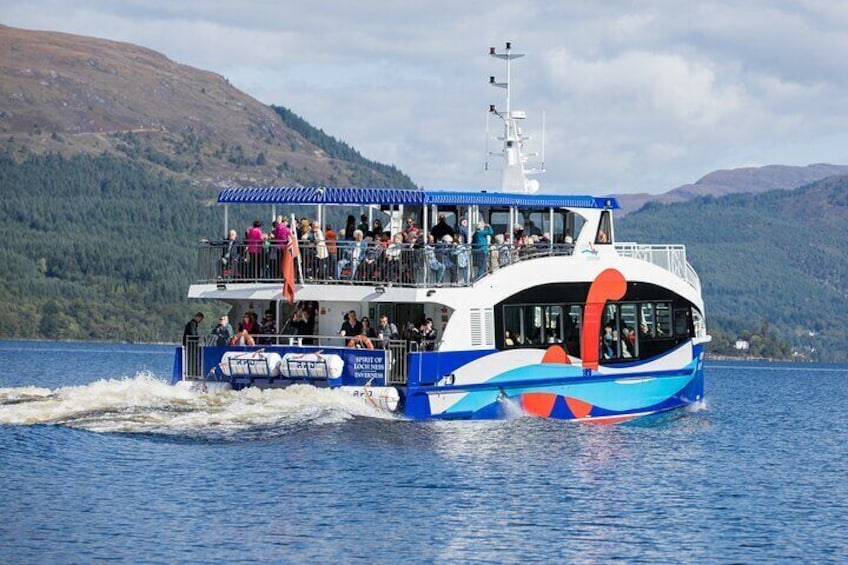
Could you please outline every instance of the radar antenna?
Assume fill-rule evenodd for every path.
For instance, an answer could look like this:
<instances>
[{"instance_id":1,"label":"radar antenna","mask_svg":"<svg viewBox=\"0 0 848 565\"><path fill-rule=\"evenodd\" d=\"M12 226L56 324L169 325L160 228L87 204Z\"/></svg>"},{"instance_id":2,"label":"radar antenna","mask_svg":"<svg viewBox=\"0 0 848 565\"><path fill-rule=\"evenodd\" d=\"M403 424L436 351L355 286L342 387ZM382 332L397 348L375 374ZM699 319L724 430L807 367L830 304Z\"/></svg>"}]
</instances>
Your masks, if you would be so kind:
<instances>
[{"instance_id":1,"label":"radar antenna","mask_svg":"<svg viewBox=\"0 0 848 565\"><path fill-rule=\"evenodd\" d=\"M504 52L498 54L495 47L490 47L489 56L506 61L506 82L497 82L494 76L490 76L489 85L506 90L506 107L505 111L499 111L494 104L490 105L487 116L487 157L484 169L488 170L488 156L500 155L504 159L504 163L501 188L503 192L532 194L539 190L539 181L527 176L544 172L544 138L542 142L541 166L537 168L526 168L528 157L539 157L536 153L528 154L523 154L524 142L531 139L521 133L520 121L526 119L526 112L511 109L511 61L525 56L524 54L512 52L511 42L506 42ZM499 152L492 152L488 151L489 131L489 118L495 115L502 120L504 129L503 137L496 138L503 141L503 149Z\"/></svg>"}]
</instances>

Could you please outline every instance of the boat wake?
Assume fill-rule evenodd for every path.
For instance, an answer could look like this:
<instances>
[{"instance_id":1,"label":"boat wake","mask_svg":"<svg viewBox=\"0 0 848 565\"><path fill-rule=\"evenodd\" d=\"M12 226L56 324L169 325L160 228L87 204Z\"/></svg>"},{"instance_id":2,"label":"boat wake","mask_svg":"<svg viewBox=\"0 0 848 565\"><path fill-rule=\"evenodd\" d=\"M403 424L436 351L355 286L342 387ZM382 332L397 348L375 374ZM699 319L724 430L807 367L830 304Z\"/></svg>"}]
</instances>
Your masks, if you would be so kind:
<instances>
[{"instance_id":1,"label":"boat wake","mask_svg":"<svg viewBox=\"0 0 848 565\"><path fill-rule=\"evenodd\" d=\"M105 433L151 434L198 439L225 439L253 434L263 437L288 433L304 428L339 423L359 417L383 419L396 419L393 415L380 411L362 400L340 391L316 388L308 385L294 385L286 389L264 390L253 388L236 391L204 393L170 385L148 373L141 373L132 378L99 380L86 385L52 389L35 387L0 388L0 425L54 425Z\"/></svg>"}]
</instances>

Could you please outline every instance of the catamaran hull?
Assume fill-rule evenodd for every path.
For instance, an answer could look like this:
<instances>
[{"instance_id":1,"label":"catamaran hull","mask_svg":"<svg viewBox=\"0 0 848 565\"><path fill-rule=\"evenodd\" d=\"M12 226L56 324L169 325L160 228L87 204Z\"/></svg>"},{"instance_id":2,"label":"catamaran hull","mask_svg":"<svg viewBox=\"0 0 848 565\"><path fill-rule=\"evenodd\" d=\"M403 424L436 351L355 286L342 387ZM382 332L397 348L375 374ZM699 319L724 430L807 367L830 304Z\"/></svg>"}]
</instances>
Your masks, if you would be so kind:
<instances>
[{"instance_id":1,"label":"catamaran hull","mask_svg":"<svg viewBox=\"0 0 848 565\"><path fill-rule=\"evenodd\" d=\"M525 414L548 418L597 423L614 423L689 406L704 400L703 346L693 346L668 357L678 357L689 350L692 354L691 361L678 369L658 368L665 364L662 359L612 371L587 371L578 365L542 363L521 366L509 369L481 382L462 384L439 383L429 386L409 387L405 403L405 415L414 419L499 419Z\"/></svg>"}]
</instances>

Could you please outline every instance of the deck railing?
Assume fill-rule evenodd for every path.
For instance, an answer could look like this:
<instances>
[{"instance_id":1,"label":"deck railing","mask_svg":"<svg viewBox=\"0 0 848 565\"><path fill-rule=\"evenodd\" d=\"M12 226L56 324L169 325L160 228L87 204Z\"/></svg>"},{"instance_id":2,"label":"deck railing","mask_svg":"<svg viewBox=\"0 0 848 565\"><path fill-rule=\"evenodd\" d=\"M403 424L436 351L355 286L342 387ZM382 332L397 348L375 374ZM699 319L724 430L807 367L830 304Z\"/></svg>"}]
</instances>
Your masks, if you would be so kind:
<instances>
[{"instance_id":1,"label":"deck railing","mask_svg":"<svg viewBox=\"0 0 848 565\"><path fill-rule=\"evenodd\" d=\"M416 287L449 286L468 286L486 274L519 262L552 256L571 256L575 247L571 244L538 243L520 246L511 244L490 244L488 252L483 254L469 244L458 244L417 247L407 244L384 247L381 243L365 242L356 246L352 241L325 245L302 242L299 246L300 256L296 263L295 275L298 283L340 283L356 285L386 285ZM203 242L198 250L196 277L198 283L282 282L282 259L285 249L272 245L252 247L241 243ZM652 245L626 242L614 244L618 254L652 263L678 276L700 292L701 286L698 275L687 261L685 245Z\"/></svg>"},{"instance_id":2,"label":"deck railing","mask_svg":"<svg viewBox=\"0 0 848 565\"><path fill-rule=\"evenodd\" d=\"M410 351L419 351L421 345L417 342L400 339L382 340L371 338L373 348L386 350L386 385L405 385L408 379L407 356ZM257 348L265 346L293 346L299 348L313 346L318 350L324 347L352 347L350 337L335 335L298 335L276 334L251 335ZM227 347L231 344L219 344L217 336L211 334L203 336L188 336L183 347L182 366L183 379L190 380L201 379L208 376L203 374L206 347ZM234 345L230 347L241 347Z\"/></svg>"},{"instance_id":3,"label":"deck railing","mask_svg":"<svg viewBox=\"0 0 848 565\"><path fill-rule=\"evenodd\" d=\"M648 262L667 270L684 280L700 293L701 289L700 279L695 271L686 260L686 250L684 245L657 245L630 243L616 243L615 248L619 255L625 257L630 257Z\"/></svg>"},{"instance_id":4,"label":"deck railing","mask_svg":"<svg viewBox=\"0 0 848 565\"><path fill-rule=\"evenodd\" d=\"M451 286L468 286L486 274L515 263L542 257L572 255L574 245L542 243L520 246L508 244L490 244L488 251L484 253L468 244L436 244L432 246L418 247L405 244L384 246L379 243L338 242L334 244L317 244L301 242L299 246L300 256L296 263L296 278L298 283L339 283L357 285L372 285L379 284L414 287ZM282 282L282 259L286 249L272 245L251 247L242 243L204 242L199 249L196 270L196 281L203 283Z\"/></svg>"}]
</instances>

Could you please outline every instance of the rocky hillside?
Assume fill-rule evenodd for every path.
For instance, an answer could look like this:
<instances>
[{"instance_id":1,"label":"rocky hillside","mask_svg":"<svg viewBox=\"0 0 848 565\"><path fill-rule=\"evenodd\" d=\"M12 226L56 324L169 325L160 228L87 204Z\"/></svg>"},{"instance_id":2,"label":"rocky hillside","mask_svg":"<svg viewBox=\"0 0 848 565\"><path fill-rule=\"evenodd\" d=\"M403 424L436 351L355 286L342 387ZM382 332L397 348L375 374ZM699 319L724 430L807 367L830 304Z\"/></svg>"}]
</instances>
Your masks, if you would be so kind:
<instances>
[{"instance_id":1,"label":"rocky hillside","mask_svg":"<svg viewBox=\"0 0 848 565\"><path fill-rule=\"evenodd\" d=\"M357 185L414 187L413 183L395 168L348 157L353 150L315 129L329 142L317 143L311 132L288 124L283 117L293 115L264 105L232 86L224 76L179 64L152 50L124 43L60 33L23 30L0 25L0 150L17 157L54 152L64 155L110 153L147 163L151 167L189 180L214 192L220 187L246 184ZM334 144L344 146L346 151L327 151Z\"/></svg>"}]
</instances>

